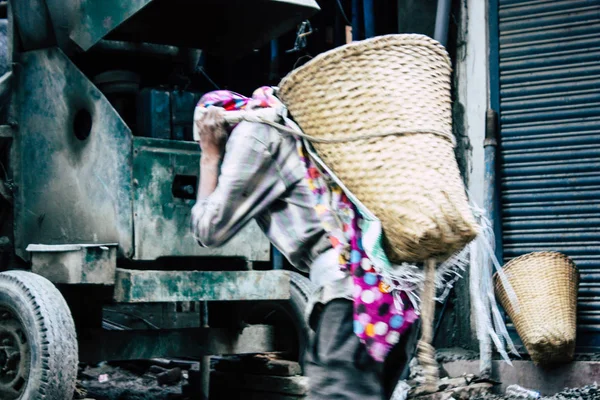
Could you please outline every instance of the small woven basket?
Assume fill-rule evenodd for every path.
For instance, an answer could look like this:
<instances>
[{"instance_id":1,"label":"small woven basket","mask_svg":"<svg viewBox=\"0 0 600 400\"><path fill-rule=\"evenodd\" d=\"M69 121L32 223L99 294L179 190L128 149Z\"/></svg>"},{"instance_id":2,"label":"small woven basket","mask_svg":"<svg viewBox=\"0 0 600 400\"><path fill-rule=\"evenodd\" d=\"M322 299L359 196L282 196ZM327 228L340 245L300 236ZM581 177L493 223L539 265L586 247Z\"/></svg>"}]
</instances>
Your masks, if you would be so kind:
<instances>
[{"instance_id":1,"label":"small woven basket","mask_svg":"<svg viewBox=\"0 0 600 400\"><path fill-rule=\"evenodd\" d=\"M292 72L281 81L279 95L304 132L314 138L313 144L319 155L356 197L381 220L386 238L386 254L393 261L421 261L431 258L443 258L462 248L477 235L477 227L467 199L453 149L450 83L451 65L446 51L439 43L423 35L401 35L382 36L346 45L322 54Z\"/></svg>"},{"instance_id":2,"label":"small woven basket","mask_svg":"<svg viewBox=\"0 0 600 400\"><path fill-rule=\"evenodd\" d=\"M577 267L571 259L561 253L553 252L537 252L521 256L510 261L503 269L516 295L518 302L518 312L513 307L497 273L494 277L496 295L507 312L533 361L538 364L551 364L570 361L573 357L575 347L576 331L577 299L579 279Z\"/></svg>"}]
</instances>

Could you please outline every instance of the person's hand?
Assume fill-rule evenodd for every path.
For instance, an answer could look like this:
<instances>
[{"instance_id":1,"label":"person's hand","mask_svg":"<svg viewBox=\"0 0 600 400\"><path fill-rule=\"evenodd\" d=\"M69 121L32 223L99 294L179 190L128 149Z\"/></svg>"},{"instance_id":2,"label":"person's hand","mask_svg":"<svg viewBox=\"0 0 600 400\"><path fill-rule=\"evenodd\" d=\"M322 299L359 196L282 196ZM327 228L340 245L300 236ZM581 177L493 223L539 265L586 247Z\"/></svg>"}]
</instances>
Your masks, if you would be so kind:
<instances>
[{"instance_id":1,"label":"person's hand","mask_svg":"<svg viewBox=\"0 0 600 400\"><path fill-rule=\"evenodd\" d=\"M223 109L218 107L210 107L197 122L197 126L200 139L200 145L202 152L202 157L215 160L219 160L222 158L227 140L227 134Z\"/></svg>"}]
</instances>

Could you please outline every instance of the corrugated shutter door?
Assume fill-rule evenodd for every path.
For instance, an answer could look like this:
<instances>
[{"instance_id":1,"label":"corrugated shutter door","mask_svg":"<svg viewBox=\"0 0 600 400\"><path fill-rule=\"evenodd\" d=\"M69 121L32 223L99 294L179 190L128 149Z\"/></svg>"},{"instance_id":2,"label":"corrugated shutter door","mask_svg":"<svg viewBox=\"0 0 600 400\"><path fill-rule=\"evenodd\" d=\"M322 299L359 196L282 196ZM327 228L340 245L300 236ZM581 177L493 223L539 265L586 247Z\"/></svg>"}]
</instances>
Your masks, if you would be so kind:
<instances>
[{"instance_id":1,"label":"corrugated shutter door","mask_svg":"<svg viewBox=\"0 0 600 400\"><path fill-rule=\"evenodd\" d=\"M574 259L581 272L581 282L579 306L580 346L600 346L600 0L567 0L539 1L499 0L500 114L501 125L503 240L505 261L532 251L553 250L563 252Z\"/></svg>"}]
</instances>

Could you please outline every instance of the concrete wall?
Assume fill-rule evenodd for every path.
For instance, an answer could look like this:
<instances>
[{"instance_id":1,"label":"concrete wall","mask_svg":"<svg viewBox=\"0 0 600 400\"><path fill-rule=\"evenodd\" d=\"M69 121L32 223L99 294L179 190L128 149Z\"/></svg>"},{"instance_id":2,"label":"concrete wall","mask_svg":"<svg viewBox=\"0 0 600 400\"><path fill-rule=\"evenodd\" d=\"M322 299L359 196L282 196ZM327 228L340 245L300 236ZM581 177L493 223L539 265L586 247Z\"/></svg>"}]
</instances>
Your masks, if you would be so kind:
<instances>
[{"instance_id":1,"label":"concrete wall","mask_svg":"<svg viewBox=\"0 0 600 400\"><path fill-rule=\"evenodd\" d=\"M456 156L471 198L478 205L483 207L484 185L484 156L485 116L488 105L489 91L488 38L487 1L477 0L452 0L452 14L450 18L450 30L447 47L454 62L453 91L454 103L453 107L454 133L457 139ZM439 348L446 347L460 347L474 350L478 348L475 332L471 319L468 278L468 274L457 284L440 326L435 345ZM433 37L437 5L437 0L398 0L398 27L400 33L422 33Z\"/></svg>"},{"instance_id":2,"label":"concrete wall","mask_svg":"<svg viewBox=\"0 0 600 400\"><path fill-rule=\"evenodd\" d=\"M484 181L484 152L483 145L485 133L485 115L488 107L489 89L488 41L487 22L487 2L479 0L461 0L462 9L461 28L463 36L461 42L457 48L457 52L455 69L456 73L455 83L457 91L456 103L460 104L464 111L462 125L463 130L460 134L461 141L468 141L469 145L463 147L466 158L466 180L471 199L483 207Z\"/></svg>"},{"instance_id":3,"label":"concrete wall","mask_svg":"<svg viewBox=\"0 0 600 400\"><path fill-rule=\"evenodd\" d=\"M472 201L483 208L484 184L484 156L485 116L488 105L488 83L489 77L488 54L488 43L487 2L479 0L456 0L453 4L449 42L448 46L449 52L454 53L454 100L453 111L454 133L457 139L456 155ZM469 276L467 272L463 279L457 284L451 306L444 319L436 343L437 347L457 346L469 349L477 349L478 345L471 316L468 280Z\"/></svg>"}]
</instances>

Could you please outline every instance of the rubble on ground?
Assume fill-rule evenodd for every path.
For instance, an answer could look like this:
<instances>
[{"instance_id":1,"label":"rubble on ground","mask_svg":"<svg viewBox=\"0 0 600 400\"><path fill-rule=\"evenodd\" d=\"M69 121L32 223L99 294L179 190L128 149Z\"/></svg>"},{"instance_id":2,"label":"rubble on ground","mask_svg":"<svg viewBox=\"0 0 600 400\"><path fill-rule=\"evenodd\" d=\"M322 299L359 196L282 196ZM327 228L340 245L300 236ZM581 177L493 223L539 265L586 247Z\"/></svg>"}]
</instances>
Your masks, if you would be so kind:
<instances>
[{"instance_id":1,"label":"rubble on ground","mask_svg":"<svg viewBox=\"0 0 600 400\"><path fill-rule=\"evenodd\" d=\"M182 400L186 398L182 396L182 386L186 381L184 375L179 368L179 377L176 372L170 372L168 384L160 384L160 374L171 371L165 368L160 371L150 372L150 365L141 362L125 364L119 366L101 362L98 366L84 366L80 369L78 386L84 391L85 398L97 400Z\"/></svg>"},{"instance_id":2,"label":"rubble on ground","mask_svg":"<svg viewBox=\"0 0 600 400\"><path fill-rule=\"evenodd\" d=\"M78 387L75 399L98 400L187 400L182 391L185 385L189 385L189 377L197 372L197 362L158 359L132 362L110 363L105 362L92 366L84 365L80 367ZM304 377L300 376L299 364L257 356L253 357L234 357L214 358L213 363L213 394L219 399L224 397L220 389L228 388L226 397L231 399L243 393L247 395L268 394L262 391L267 383L274 389L279 386L282 398L305 399L308 383ZM577 388L567 389L552 396L539 397L540 400L600 400L600 389L597 384ZM486 393L470 397L474 400L511 400L528 398L511 395ZM236 385L227 385L226 382L232 382L231 375L235 375ZM248 379L248 372L258 379ZM525 388L535 392L542 388ZM273 392L269 398L277 398Z\"/></svg>"},{"instance_id":3,"label":"rubble on ground","mask_svg":"<svg viewBox=\"0 0 600 400\"><path fill-rule=\"evenodd\" d=\"M540 400L569 400L573 399L578 400L596 400L600 399L600 390L597 384L595 384L577 388L566 389L552 396L547 396L539 397ZM499 400L528 399L525 397L487 394L485 395L480 395L472 399L474 400ZM531 388L532 390L536 390L535 388Z\"/></svg>"}]
</instances>

